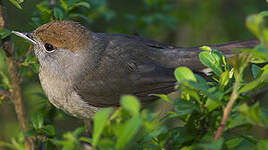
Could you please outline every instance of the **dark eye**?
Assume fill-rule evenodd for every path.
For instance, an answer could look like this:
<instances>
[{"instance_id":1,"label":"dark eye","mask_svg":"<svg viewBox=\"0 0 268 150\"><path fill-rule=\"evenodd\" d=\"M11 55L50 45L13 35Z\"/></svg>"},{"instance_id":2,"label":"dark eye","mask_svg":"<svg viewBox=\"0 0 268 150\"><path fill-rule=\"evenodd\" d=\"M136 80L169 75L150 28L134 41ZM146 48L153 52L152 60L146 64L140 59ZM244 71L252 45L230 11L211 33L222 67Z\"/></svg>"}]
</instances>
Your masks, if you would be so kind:
<instances>
[{"instance_id":1,"label":"dark eye","mask_svg":"<svg viewBox=\"0 0 268 150\"><path fill-rule=\"evenodd\" d=\"M45 46L46 51L51 52L55 50L57 48L52 45L48 43L45 43L44 48Z\"/></svg>"}]
</instances>

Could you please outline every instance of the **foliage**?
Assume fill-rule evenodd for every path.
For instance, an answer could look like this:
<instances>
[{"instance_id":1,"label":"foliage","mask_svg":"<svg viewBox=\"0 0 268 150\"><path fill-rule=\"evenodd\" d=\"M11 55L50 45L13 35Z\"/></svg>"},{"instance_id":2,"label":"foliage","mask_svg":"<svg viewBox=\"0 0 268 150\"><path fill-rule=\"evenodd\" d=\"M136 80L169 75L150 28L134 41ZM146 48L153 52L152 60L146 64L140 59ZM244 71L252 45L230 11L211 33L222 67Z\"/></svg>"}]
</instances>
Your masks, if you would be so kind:
<instances>
[{"instance_id":1,"label":"foliage","mask_svg":"<svg viewBox=\"0 0 268 150\"><path fill-rule=\"evenodd\" d=\"M250 149L263 150L268 149L267 139L259 139L251 132L255 126L268 129L267 107L261 107L259 102L252 95L258 91L267 87L268 83L268 65L260 65L268 62L268 53L267 16L268 12L264 12L248 17L246 24L249 29L261 42L261 44L251 49L240 49L242 53L229 60L218 50L207 47L201 47L202 51L199 55L200 61L206 66L211 69L211 73L205 76L201 76L192 72L189 68L184 67L180 67L175 70L174 76L177 80L177 84L176 88L180 95L177 99L172 99L165 95L155 95L162 99L166 102L171 104L172 110L166 114L163 118L147 109L141 109L141 105L136 97L129 95L122 96L121 101L121 107L116 110L109 108L102 109L95 114L94 118L92 139L84 136L85 130L83 127L78 128L72 132L61 132L57 130L53 124L53 120L60 114L46 102L32 115L29 129L26 136L36 136L36 145L42 145L47 149L59 149L70 150L74 149L78 150L83 148L82 143L87 143L100 150L127 149L160 149L178 149L187 150L202 149L206 150L210 149L217 150L224 149L228 150L237 149ZM85 24L92 24L95 19L104 18L108 22L113 20L116 14L112 10L108 8L106 0L72 0L68 1L60 0L52 7L48 1L42 1L37 6L38 10L34 12L33 22L35 26L54 20L70 19L79 21ZM124 17L130 26L117 26L106 29L109 31L117 31L128 32L125 30L135 31L135 28L147 27L148 24L155 24L147 28L145 32L155 32L160 33L167 29L172 31L177 24L172 12L167 11L172 6L163 0L144 0L144 7L139 15L127 14ZM217 129L221 126L221 120L230 101L233 101L231 112L226 122L222 136L218 140L214 140ZM4 146L13 149L24 149L22 135L19 135L16 139L12 139L10 143L6 142L0 142L0 146ZM34 73L38 72L37 59L30 55L23 60L21 71L23 73L24 69L31 66ZM4 73L0 72L1 80L1 87L7 89L11 89L8 77ZM1 40L4 39L11 34L7 29L0 31ZM148 11L160 12L153 15L147 15L141 16ZM171 14L165 17L164 12ZM17 1L10 0L12 3ZM20 8L17 3L15 5Z\"/></svg>"}]
</instances>

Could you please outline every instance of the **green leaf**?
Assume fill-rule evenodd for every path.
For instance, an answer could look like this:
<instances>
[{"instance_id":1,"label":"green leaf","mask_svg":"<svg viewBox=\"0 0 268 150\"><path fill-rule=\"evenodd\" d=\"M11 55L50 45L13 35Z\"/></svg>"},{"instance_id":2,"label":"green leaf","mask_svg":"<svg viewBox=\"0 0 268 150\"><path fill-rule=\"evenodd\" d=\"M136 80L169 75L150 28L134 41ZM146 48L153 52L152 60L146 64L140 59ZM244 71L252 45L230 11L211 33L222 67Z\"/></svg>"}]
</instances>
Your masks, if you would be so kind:
<instances>
[{"instance_id":1,"label":"green leaf","mask_svg":"<svg viewBox=\"0 0 268 150\"><path fill-rule=\"evenodd\" d=\"M12 144L5 142L0 141L0 145L1 147L5 147L11 149L18 150L18 147L12 143Z\"/></svg>"},{"instance_id":2,"label":"green leaf","mask_svg":"<svg viewBox=\"0 0 268 150\"><path fill-rule=\"evenodd\" d=\"M193 82L189 81L191 82L187 82L186 86L189 87L196 89L200 91L205 95L207 96L212 100L218 101L221 100L221 99L223 95L223 93L219 91L216 87L210 88L208 89L206 85L200 84L202 83Z\"/></svg>"},{"instance_id":3,"label":"green leaf","mask_svg":"<svg viewBox=\"0 0 268 150\"><path fill-rule=\"evenodd\" d=\"M37 136L38 135L36 131L33 129L29 129L31 130L27 130L25 133L25 136Z\"/></svg>"},{"instance_id":4,"label":"green leaf","mask_svg":"<svg viewBox=\"0 0 268 150\"><path fill-rule=\"evenodd\" d=\"M197 74L195 74L195 76L198 82L199 83L205 87L205 89L208 89L209 87L208 82L201 76Z\"/></svg>"},{"instance_id":5,"label":"green leaf","mask_svg":"<svg viewBox=\"0 0 268 150\"><path fill-rule=\"evenodd\" d=\"M262 84L267 80L268 80L268 65L266 65L260 70L259 68L258 72L258 76L260 76L256 79L248 83L240 89L239 93L240 91L240 93L249 91L254 89L258 86ZM262 70L262 74L261 72Z\"/></svg>"},{"instance_id":6,"label":"green leaf","mask_svg":"<svg viewBox=\"0 0 268 150\"><path fill-rule=\"evenodd\" d=\"M89 24L91 24L93 21L85 15L77 13L69 13L69 17L73 19L78 19L76 18L83 19Z\"/></svg>"},{"instance_id":7,"label":"green leaf","mask_svg":"<svg viewBox=\"0 0 268 150\"><path fill-rule=\"evenodd\" d=\"M80 137L79 140L87 143L92 143L92 139L85 137Z\"/></svg>"},{"instance_id":8,"label":"green leaf","mask_svg":"<svg viewBox=\"0 0 268 150\"><path fill-rule=\"evenodd\" d=\"M186 93L185 94L189 95L189 96L194 98L199 104L203 104L202 103L200 100L200 96L198 91L190 89L184 89L182 93L182 94Z\"/></svg>"},{"instance_id":9,"label":"green leaf","mask_svg":"<svg viewBox=\"0 0 268 150\"><path fill-rule=\"evenodd\" d=\"M42 134L48 136L48 137L52 137L55 136L55 128L51 125L47 125L42 128L40 130Z\"/></svg>"},{"instance_id":10,"label":"green leaf","mask_svg":"<svg viewBox=\"0 0 268 150\"><path fill-rule=\"evenodd\" d=\"M221 75L223 71L222 72L221 60L222 62L221 58L222 59L215 51L214 49L212 52L202 52L199 54L199 58L202 63L206 66L212 69L212 70L215 74L219 76Z\"/></svg>"},{"instance_id":11,"label":"green leaf","mask_svg":"<svg viewBox=\"0 0 268 150\"><path fill-rule=\"evenodd\" d=\"M34 113L31 118L32 123L34 128L37 129L41 129L43 127L44 123L44 117L43 113L37 112L38 113Z\"/></svg>"},{"instance_id":12,"label":"green leaf","mask_svg":"<svg viewBox=\"0 0 268 150\"><path fill-rule=\"evenodd\" d=\"M183 81L197 81L196 77L195 76L191 70L189 68L185 67L179 67L177 68L176 68L175 72L175 76L177 80L179 83Z\"/></svg>"},{"instance_id":13,"label":"green leaf","mask_svg":"<svg viewBox=\"0 0 268 150\"><path fill-rule=\"evenodd\" d=\"M224 88L229 82L229 71L224 71L226 72L223 72L220 76L219 84L221 88Z\"/></svg>"},{"instance_id":14,"label":"green leaf","mask_svg":"<svg viewBox=\"0 0 268 150\"><path fill-rule=\"evenodd\" d=\"M90 9L88 8L90 8L90 4L87 2L82 2L84 1L80 2L79 2L72 5L69 9L69 11L75 8L80 6L83 7Z\"/></svg>"},{"instance_id":15,"label":"green leaf","mask_svg":"<svg viewBox=\"0 0 268 150\"><path fill-rule=\"evenodd\" d=\"M16 0L17 2L21 4L22 2L23 4L24 0Z\"/></svg>"},{"instance_id":16,"label":"green leaf","mask_svg":"<svg viewBox=\"0 0 268 150\"><path fill-rule=\"evenodd\" d=\"M264 82L266 82L268 79L268 64L266 64L261 70L263 71L261 75L260 76L261 80Z\"/></svg>"},{"instance_id":17,"label":"green leaf","mask_svg":"<svg viewBox=\"0 0 268 150\"><path fill-rule=\"evenodd\" d=\"M21 3L23 3L23 0L9 0L13 5L20 9L22 9Z\"/></svg>"},{"instance_id":18,"label":"green leaf","mask_svg":"<svg viewBox=\"0 0 268 150\"><path fill-rule=\"evenodd\" d=\"M251 105L250 107L245 104L242 104L240 107L240 111L243 116L249 121L252 123L250 124L262 126L267 125L268 121L268 119L264 117L263 113L262 113L260 108L259 103L255 103L252 107Z\"/></svg>"},{"instance_id":19,"label":"green leaf","mask_svg":"<svg viewBox=\"0 0 268 150\"><path fill-rule=\"evenodd\" d=\"M230 149L234 149L244 140L241 138L231 138L231 139L225 142L225 143L229 150Z\"/></svg>"},{"instance_id":20,"label":"green leaf","mask_svg":"<svg viewBox=\"0 0 268 150\"><path fill-rule=\"evenodd\" d=\"M112 108L104 108L106 109L102 109L97 112L94 116L93 133L93 134L92 144L95 148L97 144L104 128L106 124L106 123L108 120L109 115L112 110Z\"/></svg>"},{"instance_id":21,"label":"green leaf","mask_svg":"<svg viewBox=\"0 0 268 150\"><path fill-rule=\"evenodd\" d=\"M177 99L175 102L175 109L177 116L181 116L189 114L196 110L199 110L198 106L197 106L189 101L180 99Z\"/></svg>"},{"instance_id":22,"label":"green leaf","mask_svg":"<svg viewBox=\"0 0 268 150\"><path fill-rule=\"evenodd\" d=\"M211 136L205 135L207 136L204 136L201 142L202 143L197 145L199 145L199 147L206 149L217 150L221 150L223 145L224 140L223 139L221 136L218 140L214 141L213 141Z\"/></svg>"},{"instance_id":23,"label":"green leaf","mask_svg":"<svg viewBox=\"0 0 268 150\"><path fill-rule=\"evenodd\" d=\"M11 83L8 76L4 73L5 72L0 71L0 75L2 83L9 89L11 89L12 88Z\"/></svg>"},{"instance_id":24,"label":"green leaf","mask_svg":"<svg viewBox=\"0 0 268 150\"><path fill-rule=\"evenodd\" d=\"M261 72L261 68L258 66L254 64L252 64L252 73L254 78L257 78L258 76Z\"/></svg>"},{"instance_id":25,"label":"green leaf","mask_svg":"<svg viewBox=\"0 0 268 150\"><path fill-rule=\"evenodd\" d=\"M60 8L54 7L53 11L54 13L54 17L55 15L56 20L63 20L64 16L64 14L62 10Z\"/></svg>"},{"instance_id":26,"label":"green leaf","mask_svg":"<svg viewBox=\"0 0 268 150\"><path fill-rule=\"evenodd\" d=\"M5 29L1 29L0 31L0 35L2 40L9 36L11 33L9 30Z\"/></svg>"},{"instance_id":27,"label":"green leaf","mask_svg":"<svg viewBox=\"0 0 268 150\"><path fill-rule=\"evenodd\" d=\"M267 24L268 20L268 11L264 11L260 13L259 12L259 16L261 16L261 21L259 25L259 29L261 37L261 39L260 39L262 44L266 49L268 52L268 28Z\"/></svg>"},{"instance_id":28,"label":"green leaf","mask_svg":"<svg viewBox=\"0 0 268 150\"><path fill-rule=\"evenodd\" d=\"M219 105L220 107L222 103L214 100L211 100L209 97L208 100L206 102L205 106L208 110L209 112L219 107Z\"/></svg>"},{"instance_id":29,"label":"green leaf","mask_svg":"<svg viewBox=\"0 0 268 150\"><path fill-rule=\"evenodd\" d=\"M134 116L139 114L140 106L140 104L137 98L133 96L129 95L126 95L122 96L121 100L121 104L123 108L127 110L128 112Z\"/></svg>"},{"instance_id":30,"label":"green leaf","mask_svg":"<svg viewBox=\"0 0 268 150\"><path fill-rule=\"evenodd\" d=\"M239 75L242 74L244 70L250 61L252 57L252 56L246 53L240 53L242 54L238 54L234 56L229 59L229 64L233 67L234 71L234 75L236 79L238 74Z\"/></svg>"},{"instance_id":31,"label":"green leaf","mask_svg":"<svg viewBox=\"0 0 268 150\"><path fill-rule=\"evenodd\" d=\"M85 132L85 128L81 127L74 130L76 131L73 131L73 135L77 137L78 136L82 133Z\"/></svg>"},{"instance_id":32,"label":"green leaf","mask_svg":"<svg viewBox=\"0 0 268 150\"><path fill-rule=\"evenodd\" d=\"M251 15L249 16L248 16L246 21L246 25L250 31L254 34L259 38L260 38L259 23L260 25L261 20L261 16L257 15Z\"/></svg>"},{"instance_id":33,"label":"green leaf","mask_svg":"<svg viewBox=\"0 0 268 150\"><path fill-rule=\"evenodd\" d=\"M116 148L117 150L121 150L125 148L125 147L135 135L138 131L142 124L142 120L139 116L135 116L137 117L134 117L129 120L124 124L121 132L118 137L117 143L116 144Z\"/></svg>"},{"instance_id":34,"label":"green leaf","mask_svg":"<svg viewBox=\"0 0 268 150\"><path fill-rule=\"evenodd\" d=\"M212 51L211 47L207 46L203 46L199 48L202 50L204 50L208 52L212 52Z\"/></svg>"},{"instance_id":35,"label":"green leaf","mask_svg":"<svg viewBox=\"0 0 268 150\"><path fill-rule=\"evenodd\" d=\"M52 10L47 7L39 4L35 6L43 13L41 14L46 13L50 13L51 11Z\"/></svg>"},{"instance_id":36,"label":"green leaf","mask_svg":"<svg viewBox=\"0 0 268 150\"><path fill-rule=\"evenodd\" d=\"M60 3L63 9L66 11L68 10L68 4L67 6L66 0L60 0Z\"/></svg>"},{"instance_id":37,"label":"green leaf","mask_svg":"<svg viewBox=\"0 0 268 150\"><path fill-rule=\"evenodd\" d=\"M162 126L154 130L151 130L153 131L148 133L148 135L147 133L143 139L143 141L148 141L158 136L163 133L167 133L168 131L166 127L164 126Z\"/></svg>"},{"instance_id":38,"label":"green leaf","mask_svg":"<svg viewBox=\"0 0 268 150\"><path fill-rule=\"evenodd\" d=\"M234 116L228 125L228 128L233 128L244 125L249 124L251 123L243 116L239 114L239 115ZM237 106L238 108L240 107L238 106Z\"/></svg>"},{"instance_id":39,"label":"green leaf","mask_svg":"<svg viewBox=\"0 0 268 150\"><path fill-rule=\"evenodd\" d=\"M256 79L252 81L249 83L248 83L239 90L239 93L247 92L254 89L255 88L262 83L262 80L259 80L262 78L257 78L259 79Z\"/></svg>"},{"instance_id":40,"label":"green leaf","mask_svg":"<svg viewBox=\"0 0 268 150\"><path fill-rule=\"evenodd\" d=\"M268 139L264 139L266 140L260 140L257 144L257 150L267 150L268 148Z\"/></svg>"},{"instance_id":41,"label":"green leaf","mask_svg":"<svg viewBox=\"0 0 268 150\"><path fill-rule=\"evenodd\" d=\"M156 96L167 102L171 104L173 102L169 99L168 95L162 94L150 94L150 96Z\"/></svg>"},{"instance_id":42,"label":"green leaf","mask_svg":"<svg viewBox=\"0 0 268 150\"><path fill-rule=\"evenodd\" d=\"M72 132L68 132L63 134L63 139L61 140L53 139L53 143L57 144L58 145L62 146L61 149L64 150L81 150L83 149L80 143L78 136L82 133L84 132L84 128L77 128L76 130Z\"/></svg>"},{"instance_id":43,"label":"green leaf","mask_svg":"<svg viewBox=\"0 0 268 150\"><path fill-rule=\"evenodd\" d=\"M264 63L268 61L268 51L266 51L265 47L262 45L257 45L257 46L253 48L255 49L242 49L244 53L245 52L249 54L252 54L253 56L251 60L249 60L253 63Z\"/></svg>"}]
</instances>

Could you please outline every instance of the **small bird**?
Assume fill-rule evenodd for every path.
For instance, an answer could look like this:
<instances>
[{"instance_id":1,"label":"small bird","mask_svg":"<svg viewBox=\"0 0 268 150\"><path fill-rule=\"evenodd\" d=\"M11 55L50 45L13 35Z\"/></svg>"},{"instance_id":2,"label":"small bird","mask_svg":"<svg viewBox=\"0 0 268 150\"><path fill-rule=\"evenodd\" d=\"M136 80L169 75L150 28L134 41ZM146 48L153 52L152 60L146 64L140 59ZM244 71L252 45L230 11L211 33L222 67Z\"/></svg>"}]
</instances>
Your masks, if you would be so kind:
<instances>
[{"instance_id":1,"label":"small bird","mask_svg":"<svg viewBox=\"0 0 268 150\"><path fill-rule=\"evenodd\" d=\"M143 105L158 98L150 94L167 94L173 91L176 81L173 74L175 68L181 66L185 66L197 72L205 68L199 61L198 55L200 51L198 47L188 48L177 47L133 35L118 34L96 33L88 30L77 22L71 21L55 21L43 25L39 27L31 33L22 33L13 31L13 33L33 43L34 47L34 52L40 63L39 76L42 87L49 100L53 105L78 118L91 118L98 109L104 107L115 107L119 105L120 96L124 94L131 94L137 96ZM232 55L231 50L238 48L249 48L258 44L257 40L243 41L211 46L220 50L227 55Z\"/></svg>"}]
</instances>

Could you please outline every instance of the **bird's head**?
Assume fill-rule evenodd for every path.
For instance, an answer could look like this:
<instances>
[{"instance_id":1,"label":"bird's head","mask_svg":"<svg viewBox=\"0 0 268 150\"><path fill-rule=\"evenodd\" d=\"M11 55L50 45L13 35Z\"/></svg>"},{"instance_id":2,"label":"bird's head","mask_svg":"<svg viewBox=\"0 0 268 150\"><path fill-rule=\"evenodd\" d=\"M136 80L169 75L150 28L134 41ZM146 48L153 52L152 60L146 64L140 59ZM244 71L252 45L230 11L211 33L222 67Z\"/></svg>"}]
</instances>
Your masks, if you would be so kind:
<instances>
[{"instance_id":1,"label":"bird's head","mask_svg":"<svg viewBox=\"0 0 268 150\"><path fill-rule=\"evenodd\" d=\"M34 51L41 65L46 66L60 70L65 69L69 66L75 65L75 63L79 64L79 61L83 55L84 56L90 45L91 37L92 32L91 32L77 22L69 21L54 21L56 22L51 22L43 25L39 27L31 33L24 33L13 31L11 32L18 36L23 38L31 42L34 46Z\"/></svg>"}]
</instances>

